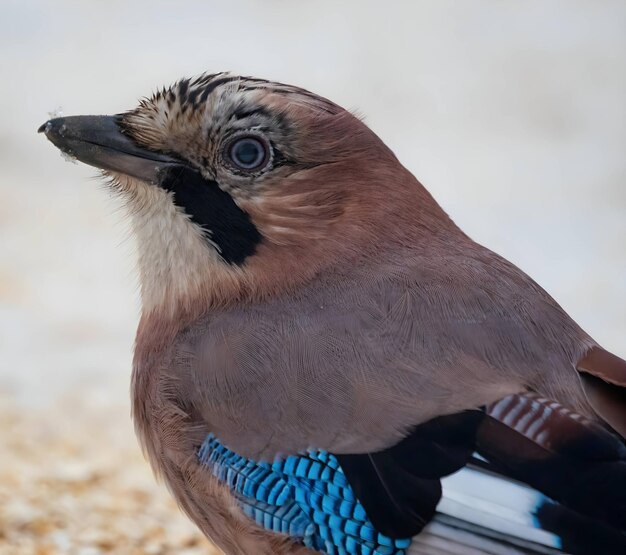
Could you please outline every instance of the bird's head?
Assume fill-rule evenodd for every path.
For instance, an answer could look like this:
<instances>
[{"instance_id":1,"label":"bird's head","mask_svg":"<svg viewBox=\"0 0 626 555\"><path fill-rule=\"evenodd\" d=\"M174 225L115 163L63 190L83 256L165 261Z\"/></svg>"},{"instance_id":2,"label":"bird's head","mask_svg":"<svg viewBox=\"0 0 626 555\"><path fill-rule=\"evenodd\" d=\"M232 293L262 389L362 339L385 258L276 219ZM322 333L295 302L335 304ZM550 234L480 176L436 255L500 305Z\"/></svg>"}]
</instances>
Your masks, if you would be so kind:
<instances>
[{"instance_id":1,"label":"bird's head","mask_svg":"<svg viewBox=\"0 0 626 555\"><path fill-rule=\"evenodd\" d=\"M144 100L134 110L114 116L77 116L52 119L39 128L57 147L81 161L104 170L112 187L125 198L138 242L143 311L193 311L195 307L227 303L234 300L262 298L304 282L330 266L344 265L370 251L386 249L394 239L407 243L406 232L418 225L432 230L442 223L442 212L379 138L355 116L326 99L295 87L222 73L182 80Z\"/></svg>"}]
</instances>

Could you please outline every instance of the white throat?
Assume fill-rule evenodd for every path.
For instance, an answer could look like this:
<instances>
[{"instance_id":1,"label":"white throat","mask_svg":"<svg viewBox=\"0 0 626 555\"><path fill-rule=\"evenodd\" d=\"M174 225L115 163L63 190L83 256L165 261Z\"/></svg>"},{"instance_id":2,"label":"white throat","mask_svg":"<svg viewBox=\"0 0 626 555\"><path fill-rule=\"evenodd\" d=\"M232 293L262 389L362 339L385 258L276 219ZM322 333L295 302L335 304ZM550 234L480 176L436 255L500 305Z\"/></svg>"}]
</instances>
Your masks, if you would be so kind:
<instances>
[{"instance_id":1,"label":"white throat","mask_svg":"<svg viewBox=\"0 0 626 555\"><path fill-rule=\"evenodd\" d=\"M157 309L173 315L183 302L189 302L201 291L210 290L212 286L220 287L217 283L232 282L236 271L223 262L215 248L211 246L198 226L192 223L187 215L175 205L169 193L158 187L134 180L123 183L130 194L129 204L133 231L137 241L138 263L141 291L142 308L145 314Z\"/></svg>"}]
</instances>

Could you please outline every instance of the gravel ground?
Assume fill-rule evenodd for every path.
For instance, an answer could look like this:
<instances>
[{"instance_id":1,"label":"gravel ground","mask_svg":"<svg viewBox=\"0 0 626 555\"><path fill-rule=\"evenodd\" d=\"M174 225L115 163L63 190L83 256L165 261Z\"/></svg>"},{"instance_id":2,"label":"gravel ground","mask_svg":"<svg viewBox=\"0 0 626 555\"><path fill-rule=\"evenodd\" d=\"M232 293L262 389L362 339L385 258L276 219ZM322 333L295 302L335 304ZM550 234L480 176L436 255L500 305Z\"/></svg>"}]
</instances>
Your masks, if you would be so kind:
<instances>
[{"instance_id":1,"label":"gravel ground","mask_svg":"<svg viewBox=\"0 0 626 555\"><path fill-rule=\"evenodd\" d=\"M0 555L97 555L101 554L130 555L209 555L218 553L177 508L163 485L156 482L147 463L142 456L133 433L127 406L95 406L85 393L65 397L47 408L27 410L15 405L5 397L0 397L0 450L2 461L0 468Z\"/></svg>"}]
</instances>

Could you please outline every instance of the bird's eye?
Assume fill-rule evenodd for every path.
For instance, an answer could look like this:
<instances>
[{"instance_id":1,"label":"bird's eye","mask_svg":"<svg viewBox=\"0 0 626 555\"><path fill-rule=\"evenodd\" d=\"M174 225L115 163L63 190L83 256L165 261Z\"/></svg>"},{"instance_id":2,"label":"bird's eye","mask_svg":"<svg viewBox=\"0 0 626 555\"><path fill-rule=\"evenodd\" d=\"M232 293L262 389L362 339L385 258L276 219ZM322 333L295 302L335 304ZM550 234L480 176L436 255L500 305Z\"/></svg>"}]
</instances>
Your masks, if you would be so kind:
<instances>
[{"instance_id":1,"label":"bird's eye","mask_svg":"<svg viewBox=\"0 0 626 555\"><path fill-rule=\"evenodd\" d=\"M245 137L234 140L228 150L228 154L231 161L237 168L248 171L253 170L257 170L263 167L269 162L270 152L269 145L259 138L255 137Z\"/></svg>"}]
</instances>

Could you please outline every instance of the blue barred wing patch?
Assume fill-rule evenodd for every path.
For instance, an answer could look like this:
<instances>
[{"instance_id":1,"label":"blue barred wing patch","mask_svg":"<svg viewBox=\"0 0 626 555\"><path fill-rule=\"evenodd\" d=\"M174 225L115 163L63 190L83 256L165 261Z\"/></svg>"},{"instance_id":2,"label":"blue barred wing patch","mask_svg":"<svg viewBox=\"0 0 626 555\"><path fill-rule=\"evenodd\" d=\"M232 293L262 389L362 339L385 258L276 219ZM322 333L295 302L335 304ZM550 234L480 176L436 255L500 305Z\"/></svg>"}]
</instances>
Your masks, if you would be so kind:
<instances>
[{"instance_id":1,"label":"blue barred wing patch","mask_svg":"<svg viewBox=\"0 0 626 555\"><path fill-rule=\"evenodd\" d=\"M214 475L231 489L246 514L261 526L275 532L287 534L312 549L332 555L403 555L411 543L411 539L393 539L377 532L367 517L363 507L355 496L336 458L331 454L321 451L311 452L305 456L291 456L272 463L258 463L234 453L221 444L213 435L208 435L198 453L201 462L209 467Z\"/></svg>"}]
</instances>

